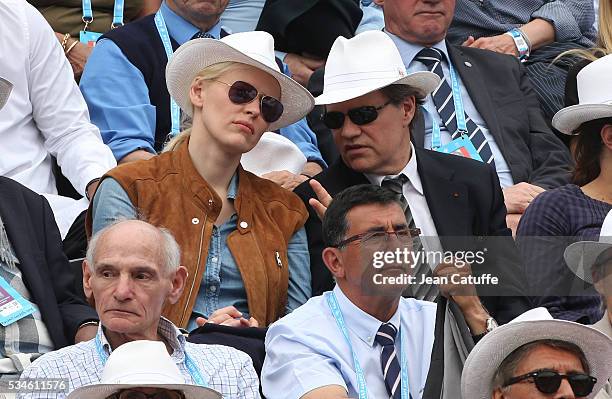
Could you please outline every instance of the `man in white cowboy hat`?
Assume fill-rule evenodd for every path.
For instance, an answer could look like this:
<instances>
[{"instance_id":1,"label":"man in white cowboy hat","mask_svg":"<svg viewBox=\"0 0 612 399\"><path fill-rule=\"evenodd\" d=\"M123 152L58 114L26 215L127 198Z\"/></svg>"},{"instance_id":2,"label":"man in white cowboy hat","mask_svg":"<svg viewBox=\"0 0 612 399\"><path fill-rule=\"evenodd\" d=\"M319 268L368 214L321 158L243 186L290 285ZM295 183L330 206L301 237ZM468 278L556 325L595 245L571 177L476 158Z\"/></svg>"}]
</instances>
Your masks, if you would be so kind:
<instances>
[{"instance_id":1,"label":"man in white cowboy hat","mask_svg":"<svg viewBox=\"0 0 612 399\"><path fill-rule=\"evenodd\" d=\"M474 348L466 360L461 383L461 394L464 399L542 399L547 398L564 399L593 398L612 374L612 340L604 334L592 328L573 322L561 320L554 320L545 308L536 308L525 313L509 323L496 329L484 337Z\"/></svg>"},{"instance_id":2,"label":"man in white cowboy hat","mask_svg":"<svg viewBox=\"0 0 612 399\"><path fill-rule=\"evenodd\" d=\"M594 285L596 289L602 297L603 306L606 308L603 318L591 326L605 334L612 339L612 219L612 211L610 211L606 217L603 223L598 241L582 241L574 243L567 247L564 254L565 260L569 268L581 279L590 284ZM612 384L609 380L606 385L595 399L608 399L612 398Z\"/></svg>"},{"instance_id":3,"label":"man in white cowboy hat","mask_svg":"<svg viewBox=\"0 0 612 399\"><path fill-rule=\"evenodd\" d=\"M166 347L162 342L154 341L140 340L126 343L112 352L106 363L99 383L83 386L73 391L68 395L68 399L219 399L223 398L220 393L204 386L195 385L186 380L173 360L168 353Z\"/></svg>"},{"instance_id":4,"label":"man in white cowboy hat","mask_svg":"<svg viewBox=\"0 0 612 399\"><path fill-rule=\"evenodd\" d=\"M188 343L176 325L161 316L162 307L167 303L174 304L183 291L187 272L185 267L179 265L180 251L177 243L169 232L139 220L122 220L103 229L91 238L86 259L83 263L83 283L86 292L93 300L101 322L96 336L91 340L43 355L29 366L21 375L22 382L43 378L67 379L67 393L82 386L99 382L105 365L113 351L129 342L143 340L162 342L186 383L209 387L228 397L257 398L259 383L250 358L244 353L228 347ZM64 398L66 393L32 391L23 393L23 398Z\"/></svg>"},{"instance_id":5,"label":"man in white cowboy hat","mask_svg":"<svg viewBox=\"0 0 612 399\"><path fill-rule=\"evenodd\" d=\"M167 90L164 72L169 59L179 46L194 38L221 38L229 34L222 26L220 19L230 0L164 0L156 14L147 16L108 32L99 39L86 65L79 85L90 110L92 120L100 129L103 140L111 149L118 163L148 159L161 152L170 132L175 135L181 129L181 112L171 98ZM309 176L316 174L326 165L317 147L316 136L303 119L298 122L280 129L280 133L294 142L300 149L308 161L301 172ZM288 184L290 189L307 177L276 171L266 177L278 183Z\"/></svg>"},{"instance_id":6,"label":"man in white cowboy hat","mask_svg":"<svg viewBox=\"0 0 612 399\"><path fill-rule=\"evenodd\" d=\"M522 213L533 198L543 191L567 183L571 161L568 150L547 125L542 113L538 98L518 57L470 47L450 45L445 39L455 11L455 0L374 0L384 8L385 31L398 47L408 72L430 70L445 79L440 87L425 99L424 107L429 113L428 118L418 120L412 139L416 147L444 150L447 145L458 146L467 135L473 148L470 157L484 161L495 168L501 185L508 214L507 223L514 231ZM521 42L524 32L513 31L513 40L527 47L525 39ZM541 39L532 37L533 43ZM439 136L434 125L440 128Z\"/></svg>"},{"instance_id":7,"label":"man in white cowboy hat","mask_svg":"<svg viewBox=\"0 0 612 399\"><path fill-rule=\"evenodd\" d=\"M324 121L332 128L334 140L341 156L339 160L314 178L332 196L350 186L369 183L383 186L395 191L407 202L406 215L411 225L421 229L424 248L428 251L461 251L470 246L497 246L500 250L489 253L485 265L471 265L475 274L498 273L500 284L492 295L510 296L505 298L489 296L483 299L485 306L498 321L506 322L530 308L530 302L522 295L523 281L517 264L518 260L505 220L506 213L503 197L495 171L487 165L465 158L419 148L411 143L411 133L417 111L417 104L439 85L439 78L433 73L424 71L407 74L399 52L389 37L380 31L368 31L360 34L351 39L338 38L332 47L326 64L323 94L315 99L316 103L327 106ZM321 224L314 208L309 206L310 216L306 224L311 262L313 294L319 294L334 287L331 275L322 262L323 241L321 234ZM303 183L295 191L307 205L317 197L308 183ZM437 296L435 284L423 284L416 298L434 300ZM471 236L482 237L471 243ZM484 236L498 236L487 241Z\"/></svg>"}]
</instances>

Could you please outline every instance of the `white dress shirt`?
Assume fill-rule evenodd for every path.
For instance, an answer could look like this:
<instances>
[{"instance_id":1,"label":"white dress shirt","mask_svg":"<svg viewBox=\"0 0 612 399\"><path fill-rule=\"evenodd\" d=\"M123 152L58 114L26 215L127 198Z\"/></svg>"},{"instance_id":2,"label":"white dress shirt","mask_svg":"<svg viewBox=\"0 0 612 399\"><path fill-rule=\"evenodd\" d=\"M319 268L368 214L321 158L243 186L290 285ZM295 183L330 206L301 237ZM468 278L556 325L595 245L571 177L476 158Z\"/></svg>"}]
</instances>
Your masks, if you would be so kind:
<instances>
[{"instance_id":1,"label":"white dress shirt","mask_svg":"<svg viewBox=\"0 0 612 399\"><path fill-rule=\"evenodd\" d=\"M421 230L421 239L424 249L429 252L441 252L442 248L434 222L431 215L423 189L417 166L417 159L413 145L411 142L411 156L408 163L405 166L397 175L381 176L379 175L365 174L366 178L373 184L380 186L385 178L393 178L403 174L410 180L403 185L403 194L406 199L415 223L415 226Z\"/></svg>"},{"instance_id":2,"label":"white dress shirt","mask_svg":"<svg viewBox=\"0 0 612 399\"><path fill-rule=\"evenodd\" d=\"M65 232L62 226L70 225L75 216L88 206L86 200L62 217L58 217L66 207L75 207L75 200L62 200L58 198L53 172L51 155L55 156L64 174L80 194L84 196L87 183L102 175L116 164L110 149L102 142L99 131L90 121L86 104L74 80L72 68L64 55L62 48L52 29L40 13L24 0L1 0L0 8L0 76L13 84L13 89L4 108L0 110L0 174L13 179L41 194L51 194L48 198L64 237ZM119 96L121 88L117 88Z\"/></svg>"},{"instance_id":3,"label":"white dress shirt","mask_svg":"<svg viewBox=\"0 0 612 399\"><path fill-rule=\"evenodd\" d=\"M312 298L299 308L270 326L266 336L266 356L262 371L262 386L264 395L269 399L299 398L313 389L331 385L343 386L351 398L358 398L358 384L351 352L330 310L325 295ZM411 298L401 298L398 309L389 322L400 328L395 343L397 354L401 353L401 335L407 338L403 345L408 365L409 390L413 399L421 399L429 368L434 339L436 304ZM369 398L388 398L381 367L381 347L374 338L382 322L361 310L344 295L337 285L334 292L347 327L353 349L364 372Z\"/></svg>"}]
</instances>

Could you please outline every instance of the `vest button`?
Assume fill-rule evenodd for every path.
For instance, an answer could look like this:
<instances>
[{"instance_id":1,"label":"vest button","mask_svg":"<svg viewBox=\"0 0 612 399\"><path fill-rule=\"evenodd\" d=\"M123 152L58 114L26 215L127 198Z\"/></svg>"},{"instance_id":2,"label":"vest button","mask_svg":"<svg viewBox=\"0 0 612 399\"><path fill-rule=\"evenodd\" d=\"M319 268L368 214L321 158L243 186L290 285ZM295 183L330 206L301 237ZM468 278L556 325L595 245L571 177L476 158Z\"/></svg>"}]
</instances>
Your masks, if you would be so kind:
<instances>
[{"instance_id":1,"label":"vest button","mask_svg":"<svg viewBox=\"0 0 612 399\"><path fill-rule=\"evenodd\" d=\"M194 217L195 218L192 218L191 222L193 222L191 223L195 225L199 224L200 220L199 222L199 219Z\"/></svg>"},{"instance_id":2,"label":"vest button","mask_svg":"<svg viewBox=\"0 0 612 399\"><path fill-rule=\"evenodd\" d=\"M242 228L246 228L248 227L248 223L244 221L240 222L240 227Z\"/></svg>"}]
</instances>

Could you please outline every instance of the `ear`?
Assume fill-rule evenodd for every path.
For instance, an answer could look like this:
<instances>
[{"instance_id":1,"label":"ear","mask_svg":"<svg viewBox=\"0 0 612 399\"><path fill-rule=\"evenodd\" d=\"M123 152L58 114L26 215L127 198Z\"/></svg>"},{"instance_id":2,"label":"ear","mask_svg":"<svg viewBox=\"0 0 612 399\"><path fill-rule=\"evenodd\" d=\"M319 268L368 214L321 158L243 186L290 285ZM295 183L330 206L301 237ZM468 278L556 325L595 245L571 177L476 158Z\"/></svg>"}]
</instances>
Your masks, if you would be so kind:
<instances>
[{"instance_id":1,"label":"ear","mask_svg":"<svg viewBox=\"0 0 612 399\"><path fill-rule=\"evenodd\" d=\"M193 105L194 110L197 108L202 108L204 101L203 96L204 98L204 92L203 88L204 80L196 78L192 83L189 94L190 96L190 100Z\"/></svg>"},{"instance_id":2,"label":"ear","mask_svg":"<svg viewBox=\"0 0 612 399\"><path fill-rule=\"evenodd\" d=\"M416 110L416 100L415 96L410 96L405 99L401 105L403 109L402 124L404 128L407 128L412 121L415 116Z\"/></svg>"},{"instance_id":3,"label":"ear","mask_svg":"<svg viewBox=\"0 0 612 399\"><path fill-rule=\"evenodd\" d=\"M171 290L167 297L168 302L172 304L176 304L183 292L188 274L187 268L183 266L179 266L176 271L175 271L171 281Z\"/></svg>"},{"instance_id":4,"label":"ear","mask_svg":"<svg viewBox=\"0 0 612 399\"><path fill-rule=\"evenodd\" d=\"M93 267L93 265L90 266L87 261L88 260L83 260L82 266L83 284L84 293L86 298L91 302L91 298L93 298L93 291L91 285L91 281L93 274L91 270Z\"/></svg>"},{"instance_id":5,"label":"ear","mask_svg":"<svg viewBox=\"0 0 612 399\"><path fill-rule=\"evenodd\" d=\"M600 133L603 144L610 150L612 150L612 124L607 124L609 125L604 125Z\"/></svg>"},{"instance_id":6,"label":"ear","mask_svg":"<svg viewBox=\"0 0 612 399\"><path fill-rule=\"evenodd\" d=\"M503 393L501 387L500 389L499 387L495 389L492 394L492 399L502 399L505 397Z\"/></svg>"},{"instance_id":7,"label":"ear","mask_svg":"<svg viewBox=\"0 0 612 399\"><path fill-rule=\"evenodd\" d=\"M344 278L345 272L340 249L328 247L323 250L322 255L323 260L325 264L335 278Z\"/></svg>"}]
</instances>

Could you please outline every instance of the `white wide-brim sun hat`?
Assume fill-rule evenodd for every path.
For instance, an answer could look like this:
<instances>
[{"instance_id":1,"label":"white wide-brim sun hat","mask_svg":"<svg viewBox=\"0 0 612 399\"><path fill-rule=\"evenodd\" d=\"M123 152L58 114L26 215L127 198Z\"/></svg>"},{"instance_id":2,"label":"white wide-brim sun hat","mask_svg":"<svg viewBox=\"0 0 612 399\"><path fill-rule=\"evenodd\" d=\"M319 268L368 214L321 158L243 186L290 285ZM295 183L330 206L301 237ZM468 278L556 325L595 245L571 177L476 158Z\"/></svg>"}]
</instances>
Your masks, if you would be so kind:
<instances>
[{"instance_id":1,"label":"white wide-brim sun hat","mask_svg":"<svg viewBox=\"0 0 612 399\"><path fill-rule=\"evenodd\" d=\"M581 241L573 243L566 248L564 252L564 258L567 265L573 273L583 280L589 283L593 283L591 268L601 254L612 247L612 209L605 217L600 233L599 241Z\"/></svg>"},{"instance_id":2,"label":"white wide-brim sun hat","mask_svg":"<svg viewBox=\"0 0 612 399\"><path fill-rule=\"evenodd\" d=\"M324 88L322 94L314 99L317 105L333 104L353 99L393 84L406 85L412 87L416 92L418 98L422 99L438 87L441 79L434 73L425 71L408 74L399 52L392 40L388 35L380 31L367 31L348 39L341 36L334 41L326 62L324 76Z\"/></svg>"},{"instance_id":3,"label":"white wide-brim sun hat","mask_svg":"<svg viewBox=\"0 0 612 399\"><path fill-rule=\"evenodd\" d=\"M67 399L104 399L111 395L124 389L147 388L159 388L182 391L186 399L222 399L222 395L215 390L201 386L184 383L184 378L175 362L168 353L166 346L162 341L137 340L120 345L111 354L107 360L99 383L80 387L70 393Z\"/></svg>"},{"instance_id":4,"label":"white wide-brim sun hat","mask_svg":"<svg viewBox=\"0 0 612 399\"><path fill-rule=\"evenodd\" d=\"M612 55L607 55L585 66L577 75L577 87L579 100L579 104L566 107L557 112L553 117L552 124L556 129L565 134L571 135L575 134L576 130L584 123L593 120L612 117Z\"/></svg>"},{"instance_id":5,"label":"white wide-brim sun hat","mask_svg":"<svg viewBox=\"0 0 612 399\"><path fill-rule=\"evenodd\" d=\"M562 320L555 320L545 308L537 308L526 312L510 322L493 330L485 335L471 351L464 365L461 381L462 399L491 399L494 387L493 379L502 361L515 350L524 345L539 340L559 340L574 344L580 348L584 354L590 368L590 374L598 379L592 392L587 398L592 398L597 394L612 375L612 340L604 334L590 327L573 322Z\"/></svg>"},{"instance_id":6,"label":"white wide-brim sun hat","mask_svg":"<svg viewBox=\"0 0 612 399\"><path fill-rule=\"evenodd\" d=\"M279 120L270 124L268 130L276 130L296 122L308 114L314 106L314 100L311 94L298 83L281 72L275 59L273 38L269 33L261 31L252 31L233 34L220 39L196 39L188 41L177 49L168 63L166 69L166 81L169 93L179 106L187 115L192 116L193 110L189 94L191 84L198 73L209 66L224 62L235 62L253 66L271 75L278 81L281 91L280 101L285 109Z\"/></svg>"}]
</instances>

